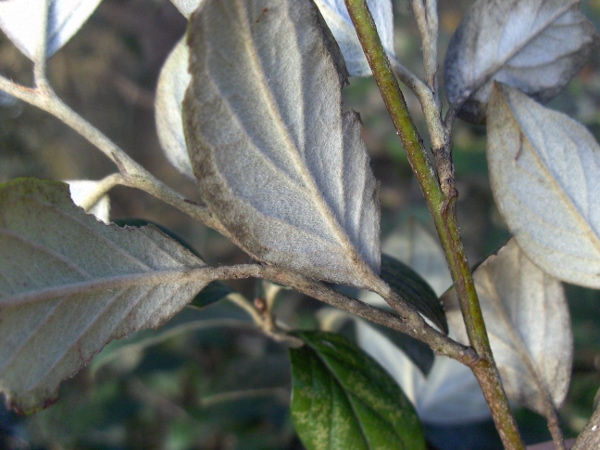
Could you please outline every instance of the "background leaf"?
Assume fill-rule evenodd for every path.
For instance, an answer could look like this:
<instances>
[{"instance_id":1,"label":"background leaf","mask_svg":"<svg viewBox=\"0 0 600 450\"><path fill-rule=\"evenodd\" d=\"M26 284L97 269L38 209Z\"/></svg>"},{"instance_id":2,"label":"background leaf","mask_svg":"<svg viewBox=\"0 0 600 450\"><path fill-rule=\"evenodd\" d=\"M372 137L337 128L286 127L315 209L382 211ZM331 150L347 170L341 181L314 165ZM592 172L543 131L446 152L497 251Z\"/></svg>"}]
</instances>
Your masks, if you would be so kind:
<instances>
[{"instance_id":1,"label":"background leaf","mask_svg":"<svg viewBox=\"0 0 600 450\"><path fill-rule=\"evenodd\" d=\"M438 297L452 285L452 281L444 254L438 240L416 218L412 217L403 221L384 239L382 247L386 253L403 262L416 271L433 289Z\"/></svg>"},{"instance_id":2,"label":"background leaf","mask_svg":"<svg viewBox=\"0 0 600 450\"><path fill-rule=\"evenodd\" d=\"M566 115L545 108L518 91L507 86L497 85L490 97L487 151L492 189L500 210L520 246L539 267L561 280L594 288L600 288L600 191L600 146L586 128Z\"/></svg>"},{"instance_id":3,"label":"background leaf","mask_svg":"<svg viewBox=\"0 0 600 450\"><path fill-rule=\"evenodd\" d=\"M71 197L74 203L79 206L87 197L91 193L98 187L98 181L90 180L68 180ZM88 212L96 217L106 223L110 223L110 200L108 195L104 195Z\"/></svg>"},{"instance_id":4,"label":"background leaf","mask_svg":"<svg viewBox=\"0 0 600 450\"><path fill-rule=\"evenodd\" d=\"M50 404L56 397L60 382L74 374L109 342L143 328L159 326L186 305L210 280L203 279L204 262L154 228L123 229L113 225L105 225L72 204L67 184L23 179L6 183L0 187L0 339L0 387L13 407L24 412L32 412Z\"/></svg>"},{"instance_id":5,"label":"background leaf","mask_svg":"<svg viewBox=\"0 0 600 450\"><path fill-rule=\"evenodd\" d=\"M40 52L43 39L43 31L47 25L46 57L50 57L64 45L79 29L83 25L102 0L20 0L16 1L0 1L0 27L17 47L28 57L32 59ZM48 15L46 18L41 7L42 2L48 4Z\"/></svg>"},{"instance_id":6,"label":"background leaf","mask_svg":"<svg viewBox=\"0 0 600 450\"><path fill-rule=\"evenodd\" d=\"M419 312L429 319L441 330L446 333L448 332L448 327L443 307L434 291L424 279L408 266L392 257L384 254L382 257L381 278L388 283L393 290L399 294L407 302L416 307Z\"/></svg>"},{"instance_id":7,"label":"background leaf","mask_svg":"<svg viewBox=\"0 0 600 450\"><path fill-rule=\"evenodd\" d=\"M363 51L352 22L349 16L344 0L314 0L341 49L350 76L371 76L371 71ZM395 55L394 48L393 25L393 12L391 0L367 0L367 4L375 22L379 36L386 51L390 55Z\"/></svg>"},{"instance_id":8,"label":"background leaf","mask_svg":"<svg viewBox=\"0 0 600 450\"><path fill-rule=\"evenodd\" d=\"M561 405L567 393L570 381L573 346L569 312L561 283L535 266L525 255L513 238L498 253L487 258L474 272L474 278L495 359L498 365L506 392L510 399L543 415L546 411L543 401L543 392L547 390L557 408ZM460 341L467 343L466 332L459 315L449 315L449 319L456 330ZM459 308L454 288L442 297L449 312Z\"/></svg>"},{"instance_id":9,"label":"background leaf","mask_svg":"<svg viewBox=\"0 0 600 450\"><path fill-rule=\"evenodd\" d=\"M184 16L189 19L190 15L197 9L204 0L170 0Z\"/></svg>"},{"instance_id":10,"label":"background leaf","mask_svg":"<svg viewBox=\"0 0 600 450\"><path fill-rule=\"evenodd\" d=\"M490 416L489 410L475 377L467 367L449 358L435 356L431 354L432 359L425 365L428 360L427 354L422 362L409 352L388 334L383 333L371 324L363 321L357 322L356 327L357 341L362 348L393 376L416 408L419 416L424 423L445 426L464 424L485 419ZM438 295L442 293L452 285L452 281L443 252L440 245L419 220L412 217L395 227L383 243L384 250L407 264L434 286ZM360 298L378 306L384 301L373 293L367 293ZM449 322L449 334L453 339L457 335ZM450 311L446 315L457 315L461 321L460 311Z\"/></svg>"},{"instance_id":11,"label":"background leaf","mask_svg":"<svg viewBox=\"0 0 600 450\"><path fill-rule=\"evenodd\" d=\"M193 179L194 175L184 136L182 113L182 104L185 93L191 79L188 69L189 50L183 38L177 44L171 52L161 70L156 93L155 106L155 116L157 131L162 149L172 165L185 175Z\"/></svg>"},{"instance_id":12,"label":"background leaf","mask_svg":"<svg viewBox=\"0 0 600 450\"><path fill-rule=\"evenodd\" d=\"M341 86L347 78L339 50L312 2L304 0L257 0L252 2L233 2L207 1L192 17L189 34L192 82L184 100L185 133L194 170L203 200L242 248L259 260L290 269L314 278L361 287L368 285L373 271L378 272L380 263L379 230L380 215L375 180L371 172L366 148L360 136L361 125L356 112L341 114Z\"/></svg>"},{"instance_id":13,"label":"background leaf","mask_svg":"<svg viewBox=\"0 0 600 450\"><path fill-rule=\"evenodd\" d=\"M419 417L425 424L444 425L456 425L470 423L490 417L489 409L478 384L470 369L457 361L446 357L436 357L426 376L416 363L387 336L373 328L371 324L363 321L357 323L357 340L361 348L379 363L397 382L414 405ZM454 315L456 320L461 320L460 311L449 311L448 316ZM457 338L453 326L453 321L450 321L450 337Z\"/></svg>"},{"instance_id":14,"label":"background leaf","mask_svg":"<svg viewBox=\"0 0 600 450\"><path fill-rule=\"evenodd\" d=\"M458 116L472 122L481 123L485 121L486 108L494 80L513 86L541 101L546 101L556 96L581 69L590 56L594 41L597 36L593 24L580 12L580 0L516 0L500 1L480 0L475 3L464 17L450 42L444 65L444 77L449 101L451 105L470 93L480 78L486 74L491 76L485 85L472 95L462 109Z\"/></svg>"},{"instance_id":15,"label":"background leaf","mask_svg":"<svg viewBox=\"0 0 600 450\"><path fill-rule=\"evenodd\" d=\"M307 343L303 347L290 350L293 389L291 410L295 428L307 449L370 448L424 449L425 443L422 429L412 406L390 376L359 349L338 335L320 332L302 332L296 334Z\"/></svg>"},{"instance_id":16,"label":"background leaf","mask_svg":"<svg viewBox=\"0 0 600 450\"><path fill-rule=\"evenodd\" d=\"M340 334L353 342L358 342L360 347L381 364L397 382L396 373L380 362L374 355L379 353L376 345L372 345L370 339L373 334L377 339L385 339L392 348L400 351L411 360L408 365L412 368L417 367L423 375L427 375L430 371L435 359L435 354L428 345L403 333L372 323L340 309L328 307L322 307L316 314L320 330ZM358 322L365 324L360 331ZM414 397L409 397L414 404ZM404 389L403 384L398 384Z\"/></svg>"}]
</instances>

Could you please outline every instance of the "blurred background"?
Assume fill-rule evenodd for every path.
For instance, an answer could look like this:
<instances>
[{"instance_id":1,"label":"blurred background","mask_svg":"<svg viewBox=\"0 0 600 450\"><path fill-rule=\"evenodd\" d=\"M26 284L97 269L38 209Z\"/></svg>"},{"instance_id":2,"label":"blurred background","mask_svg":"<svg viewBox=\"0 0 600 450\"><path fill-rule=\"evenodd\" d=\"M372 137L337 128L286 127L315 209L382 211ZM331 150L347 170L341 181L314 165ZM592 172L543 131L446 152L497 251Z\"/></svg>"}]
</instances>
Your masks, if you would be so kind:
<instances>
[{"instance_id":1,"label":"blurred background","mask_svg":"<svg viewBox=\"0 0 600 450\"><path fill-rule=\"evenodd\" d=\"M289 419L289 363L286 349L259 334L242 311L225 301L203 309L187 308L159 332L142 333L107 349L91 366L63 385L60 402L34 416L25 419L0 408L0 448L23 449L112 448L223 449L302 449ZM67 104L112 139L153 174L192 200L200 200L194 184L169 165L160 148L154 124L154 92L161 66L175 43L185 33L186 21L168 0L104 0L82 29L48 62L50 83ZM112 163L82 138L45 112L0 95L0 182L23 176L63 180L100 179L116 170ZM385 237L414 216L426 227L430 227L428 213L373 79L353 79L344 92L345 106L360 111L364 124L363 135L372 158L373 171L381 182L382 232ZM476 264L505 242L509 235L493 202L487 175L485 129L458 121L453 135L461 228L471 263ZM561 413L567 435L576 436L589 418L600 382L600 293L567 285L576 345L571 389ZM248 257L220 235L144 193L120 187L110 192L112 220L137 218L158 223L181 237L210 264L248 263ZM596 47L591 61L550 106L580 120L600 139L600 55ZM492 425L488 422L457 427L427 427L432 443L447 442L445 448L499 448ZM394 0L397 57L414 72L421 75L420 40L407 0ZM306 328L317 327L315 312L321 304L287 290L278 295L277 314L290 325ZM22 84L31 85L31 64L0 32L0 73ZM447 43L471 1L457 0L440 2L440 62L444 56ZM544 419L527 411L517 412L524 433L532 443L548 438ZM266 286L248 280L229 286L252 300ZM416 99L405 90L409 106L427 144L426 129ZM600 1L589 1L582 5L589 18L600 28Z\"/></svg>"}]
</instances>

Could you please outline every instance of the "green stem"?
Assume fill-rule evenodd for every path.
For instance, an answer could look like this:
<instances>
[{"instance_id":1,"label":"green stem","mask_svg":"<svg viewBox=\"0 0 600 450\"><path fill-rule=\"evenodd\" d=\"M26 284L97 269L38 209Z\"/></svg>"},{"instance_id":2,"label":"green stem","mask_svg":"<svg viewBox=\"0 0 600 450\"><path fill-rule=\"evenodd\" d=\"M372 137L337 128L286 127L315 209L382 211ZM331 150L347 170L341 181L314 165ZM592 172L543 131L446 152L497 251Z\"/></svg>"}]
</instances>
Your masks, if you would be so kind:
<instances>
[{"instance_id":1,"label":"green stem","mask_svg":"<svg viewBox=\"0 0 600 450\"><path fill-rule=\"evenodd\" d=\"M455 209L456 194L453 186L442 188L406 106L406 102L391 68L365 0L345 0L360 41L384 101L407 154L409 162L422 190L436 228L448 262L463 315L470 343L480 358L471 368L481 387L492 412L496 426L506 449L525 449L511 412L492 353L484 321L469 265L460 235ZM446 158L450 157L446 150Z\"/></svg>"}]
</instances>

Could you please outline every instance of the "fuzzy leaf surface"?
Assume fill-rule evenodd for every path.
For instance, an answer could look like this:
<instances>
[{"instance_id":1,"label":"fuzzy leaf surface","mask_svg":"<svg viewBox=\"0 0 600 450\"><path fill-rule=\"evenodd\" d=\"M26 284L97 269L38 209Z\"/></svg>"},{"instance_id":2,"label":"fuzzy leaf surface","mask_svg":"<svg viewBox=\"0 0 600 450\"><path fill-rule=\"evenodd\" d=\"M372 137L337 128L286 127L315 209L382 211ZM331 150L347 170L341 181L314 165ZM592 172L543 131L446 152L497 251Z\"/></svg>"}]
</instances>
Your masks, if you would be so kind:
<instances>
[{"instance_id":1,"label":"fuzzy leaf surface","mask_svg":"<svg viewBox=\"0 0 600 450\"><path fill-rule=\"evenodd\" d=\"M488 139L487 155L492 189L500 210L516 239L529 258L545 271L564 281L594 288L600 288L600 147L591 134L584 126L564 114L548 109L516 90L504 85L497 85L493 90L489 106Z\"/></svg>"},{"instance_id":2,"label":"fuzzy leaf surface","mask_svg":"<svg viewBox=\"0 0 600 450\"><path fill-rule=\"evenodd\" d=\"M159 326L181 309L211 280L205 274L207 266L193 254L153 227L123 229L115 225L106 225L73 204L70 198L68 184L22 179L3 184L0 188L0 363L0 390L4 392L10 405L21 412L34 412L52 403L57 398L59 383L72 376L109 342L144 328Z\"/></svg>"},{"instance_id":3,"label":"fuzzy leaf surface","mask_svg":"<svg viewBox=\"0 0 600 450\"><path fill-rule=\"evenodd\" d=\"M393 380L377 363L358 348L339 335L320 332L303 332L296 334L307 344L301 348L289 350L292 367L292 418L297 432L304 445L310 450L341 449L370 449L381 448L408 449L425 449L425 442L423 432L418 418L411 404Z\"/></svg>"},{"instance_id":4,"label":"fuzzy leaf surface","mask_svg":"<svg viewBox=\"0 0 600 450\"><path fill-rule=\"evenodd\" d=\"M307 0L207 0L192 16L189 34L191 83L184 100L184 128L193 168L203 200L239 245L256 259L292 270L313 278L360 287L367 286L380 265L379 212L376 182L371 171L365 145L360 136L361 124L356 112L341 112L341 88L347 76L339 50L314 4Z\"/></svg>"},{"instance_id":5,"label":"fuzzy leaf surface","mask_svg":"<svg viewBox=\"0 0 600 450\"><path fill-rule=\"evenodd\" d=\"M543 415L546 410L542 398L545 390L556 406L560 407L566 395L570 380L573 346L569 312L562 285L558 280L541 270L528 259L513 238L498 253L487 258L474 272L474 279L494 356L498 365L508 398ZM466 332L459 315L448 315L458 333L459 342L467 343ZM449 310L459 310L455 290L451 289L442 297Z\"/></svg>"},{"instance_id":6,"label":"fuzzy leaf surface","mask_svg":"<svg viewBox=\"0 0 600 450\"><path fill-rule=\"evenodd\" d=\"M184 38L178 42L169 55L161 70L158 83L155 100L155 118L158 136L163 151L172 165L185 175L193 179L194 176L183 130L182 105L185 93L191 79L188 68L189 51Z\"/></svg>"},{"instance_id":7,"label":"fuzzy leaf surface","mask_svg":"<svg viewBox=\"0 0 600 450\"><path fill-rule=\"evenodd\" d=\"M322 15L335 38L342 52L350 76L371 76L371 71L353 25L346 6L344 0L314 0ZM367 0L367 4L371 13L384 48L389 55L395 55L394 49L393 26L393 12L391 0Z\"/></svg>"},{"instance_id":8,"label":"fuzzy leaf surface","mask_svg":"<svg viewBox=\"0 0 600 450\"><path fill-rule=\"evenodd\" d=\"M76 33L98 6L102 0L13 0L0 2L0 27L17 47L29 58L33 60L36 56L45 54L48 59L57 51ZM44 43L43 34L43 29L47 29L46 46L45 53L41 47ZM48 15L46 16L40 5L44 3L48 4Z\"/></svg>"},{"instance_id":9,"label":"fuzzy leaf surface","mask_svg":"<svg viewBox=\"0 0 600 450\"><path fill-rule=\"evenodd\" d=\"M587 20L580 10L580 0L478 0L466 14L451 40L444 65L444 76L450 104L465 100L465 96L469 97L458 116L475 123L485 123L486 108L494 80L510 85L542 101L547 101L561 92L574 75L578 73L590 55L597 35L593 24ZM486 83L473 94L473 90L479 82L488 79Z\"/></svg>"}]
</instances>

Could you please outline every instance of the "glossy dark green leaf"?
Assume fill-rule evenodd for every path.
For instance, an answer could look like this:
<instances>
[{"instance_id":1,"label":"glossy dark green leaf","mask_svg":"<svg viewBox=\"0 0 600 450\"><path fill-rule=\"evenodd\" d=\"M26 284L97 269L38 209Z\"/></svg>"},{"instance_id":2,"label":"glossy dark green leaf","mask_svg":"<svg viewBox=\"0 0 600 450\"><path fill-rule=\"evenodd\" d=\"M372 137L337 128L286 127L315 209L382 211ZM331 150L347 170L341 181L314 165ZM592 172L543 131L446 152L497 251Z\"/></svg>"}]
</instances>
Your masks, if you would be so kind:
<instances>
[{"instance_id":1,"label":"glossy dark green leaf","mask_svg":"<svg viewBox=\"0 0 600 450\"><path fill-rule=\"evenodd\" d=\"M290 350L293 389L291 409L293 420L297 433L308 450L342 449L405 449L416 450L425 448L425 441L421 425L412 405L395 382L376 362L357 347L339 335L315 331L295 333L306 343L303 347Z\"/></svg>"},{"instance_id":2,"label":"glossy dark green leaf","mask_svg":"<svg viewBox=\"0 0 600 450\"><path fill-rule=\"evenodd\" d=\"M407 265L392 257L386 254L382 255L381 278L387 282L393 290L414 307L443 331L448 334L448 326L443 307L436 294L432 288L420 275Z\"/></svg>"},{"instance_id":3,"label":"glossy dark green leaf","mask_svg":"<svg viewBox=\"0 0 600 450\"><path fill-rule=\"evenodd\" d=\"M212 282L205 287L192 301L190 305L198 308L202 308L219 301L223 299L235 291L231 288L223 283L219 282Z\"/></svg>"}]
</instances>

